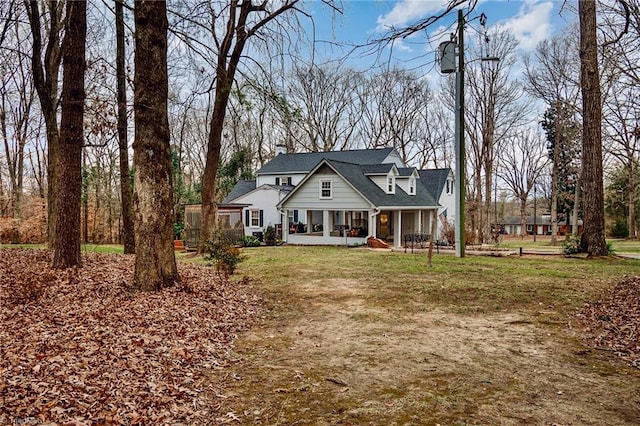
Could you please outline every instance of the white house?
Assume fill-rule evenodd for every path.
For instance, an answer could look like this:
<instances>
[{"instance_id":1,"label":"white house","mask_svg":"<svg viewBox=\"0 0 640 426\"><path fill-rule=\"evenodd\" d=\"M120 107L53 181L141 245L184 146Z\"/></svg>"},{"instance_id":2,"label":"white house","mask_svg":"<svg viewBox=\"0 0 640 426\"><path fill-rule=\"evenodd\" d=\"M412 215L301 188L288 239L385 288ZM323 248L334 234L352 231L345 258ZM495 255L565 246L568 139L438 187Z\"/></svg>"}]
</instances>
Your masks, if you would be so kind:
<instances>
[{"instance_id":1,"label":"white house","mask_svg":"<svg viewBox=\"0 0 640 426\"><path fill-rule=\"evenodd\" d=\"M256 181L240 181L223 202L248 205L243 212L245 233L249 235L261 231L270 224L279 230L285 242L299 244L364 244L368 236L380 237L400 247L405 234L430 233L430 217L437 210L439 218L436 237L438 240L445 222L455 220L453 188L453 176L450 169L418 170L405 166L394 148L360 150L286 154L280 153L256 172Z\"/></svg>"}]
</instances>

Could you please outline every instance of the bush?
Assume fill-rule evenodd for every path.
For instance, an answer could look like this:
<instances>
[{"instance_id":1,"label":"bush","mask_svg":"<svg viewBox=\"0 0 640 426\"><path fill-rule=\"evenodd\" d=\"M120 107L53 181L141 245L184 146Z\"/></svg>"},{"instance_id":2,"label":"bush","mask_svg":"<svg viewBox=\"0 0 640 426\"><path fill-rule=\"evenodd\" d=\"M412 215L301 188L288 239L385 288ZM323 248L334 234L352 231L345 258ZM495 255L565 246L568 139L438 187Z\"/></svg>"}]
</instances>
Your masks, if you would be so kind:
<instances>
[{"instance_id":1,"label":"bush","mask_svg":"<svg viewBox=\"0 0 640 426\"><path fill-rule=\"evenodd\" d=\"M629 235L629 231L628 226L625 220L618 218L615 223L615 224L610 231L610 233L611 237L618 238L627 238Z\"/></svg>"},{"instance_id":2,"label":"bush","mask_svg":"<svg viewBox=\"0 0 640 426\"><path fill-rule=\"evenodd\" d=\"M241 238L241 242L244 247L255 247L260 246L261 243L260 243L259 239L252 235L246 235Z\"/></svg>"},{"instance_id":3,"label":"bush","mask_svg":"<svg viewBox=\"0 0 640 426\"><path fill-rule=\"evenodd\" d=\"M232 244L222 233L216 233L214 240L207 242L206 246L209 253L206 257L207 260L211 260L217 271L230 275L234 273L237 266L244 258L241 254L240 249Z\"/></svg>"},{"instance_id":4,"label":"bush","mask_svg":"<svg viewBox=\"0 0 640 426\"><path fill-rule=\"evenodd\" d=\"M264 231L264 235L263 239L266 245L269 246L275 246L276 244L276 233L275 229L272 225L268 225L265 229Z\"/></svg>"},{"instance_id":5,"label":"bush","mask_svg":"<svg viewBox=\"0 0 640 426\"><path fill-rule=\"evenodd\" d=\"M577 254L582 252L581 242L579 237L568 237L563 243L563 253L566 255L570 255Z\"/></svg>"}]
</instances>

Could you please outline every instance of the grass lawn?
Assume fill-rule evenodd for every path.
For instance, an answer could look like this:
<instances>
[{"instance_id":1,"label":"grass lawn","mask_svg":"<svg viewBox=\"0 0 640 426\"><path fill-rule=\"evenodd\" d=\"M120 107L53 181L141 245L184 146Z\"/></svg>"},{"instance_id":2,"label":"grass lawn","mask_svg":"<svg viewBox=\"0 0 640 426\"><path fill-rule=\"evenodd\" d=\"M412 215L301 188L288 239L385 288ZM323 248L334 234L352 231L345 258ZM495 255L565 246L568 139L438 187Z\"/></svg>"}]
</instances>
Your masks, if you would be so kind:
<instances>
[{"instance_id":1,"label":"grass lawn","mask_svg":"<svg viewBox=\"0 0 640 426\"><path fill-rule=\"evenodd\" d=\"M529 249L534 249L538 251L561 252L563 247L564 237L559 237L557 246L550 245L550 236L537 236L536 241L533 241L533 236L526 236L523 238L515 236L509 236L503 238L501 242L496 246L500 248L517 249L521 247L526 250ZM640 240L614 239L608 239L615 252L622 253L640 253Z\"/></svg>"},{"instance_id":2,"label":"grass lawn","mask_svg":"<svg viewBox=\"0 0 640 426\"><path fill-rule=\"evenodd\" d=\"M583 346L581 332L573 313L587 301L597 298L623 276L640 272L640 260L614 258L593 260L547 256L497 257L434 255L434 268L427 268L424 255L328 247L280 247L244 248L247 257L236 273L254 278L267 301L262 324L241 336L236 346L234 368L223 373L237 379L223 397L220 412L245 424L637 424L640 417L640 372L617 360L612 353Z\"/></svg>"}]
</instances>

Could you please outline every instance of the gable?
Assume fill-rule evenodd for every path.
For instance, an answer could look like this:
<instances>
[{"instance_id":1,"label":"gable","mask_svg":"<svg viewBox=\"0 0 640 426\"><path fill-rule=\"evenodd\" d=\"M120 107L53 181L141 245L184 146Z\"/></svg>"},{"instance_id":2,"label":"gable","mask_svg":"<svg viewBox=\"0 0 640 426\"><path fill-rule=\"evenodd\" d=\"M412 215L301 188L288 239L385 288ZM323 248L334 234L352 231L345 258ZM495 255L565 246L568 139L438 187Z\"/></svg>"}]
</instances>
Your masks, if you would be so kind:
<instances>
[{"instance_id":1,"label":"gable","mask_svg":"<svg viewBox=\"0 0 640 426\"><path fill-rule=\"evenodd\" d=\"M327 165L323 165L295 189L282 205L283 208L290 209L298 209L315 210L330 209L334 210L345 209L369 209L373 207L369 202L338 174ZM322 199L320 196L321 181L331 181L331 199Z\"/></svg>"}]
</instances>

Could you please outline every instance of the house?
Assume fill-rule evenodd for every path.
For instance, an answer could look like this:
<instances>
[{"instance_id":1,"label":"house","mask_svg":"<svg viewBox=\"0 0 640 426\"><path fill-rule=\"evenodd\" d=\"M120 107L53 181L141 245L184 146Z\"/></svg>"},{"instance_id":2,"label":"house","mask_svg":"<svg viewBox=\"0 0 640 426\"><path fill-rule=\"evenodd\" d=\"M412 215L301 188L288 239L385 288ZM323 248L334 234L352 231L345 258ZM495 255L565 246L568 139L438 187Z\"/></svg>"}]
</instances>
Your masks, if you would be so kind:
<instances>
[{"instance_id":1,"label":"house","mask_svg":"<svg viewBox=\"0 0 640 426\"><path fill-rule=\"evenodd\" d=\"M552 235L551 215L543 215L541 216L526 216L525 220L526 222L526 235ZM510 235L521 235L521 230L522 228L520 216L507 216L493 225L500 229L503 234ZM565 221L558 221L558 235L565 235L571 232ZM582 233L582 220L578 220L578 233Z\"/></svg>"},{"instance_id":2,"label":"house","mask_svg":"<svg viewBox=\"0 0 640 426\"><path fill-rule=\"evenodd\" d=\"M244 231L246 235L258 234L268 225L274 226L284 242L298 244L338 244L357 245L366 243L368 235L391 241L398 247L405 234L430 233L430 218L434 211L439 215L436 238L440 238L441 231L448 221L454 220L453 176L450 169L419 170L405 165L394 148L285 154L280 153L256 172L256 181L240 181L222 203L248 205L243 210Z\"/></svg>"}]
</instances>

